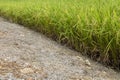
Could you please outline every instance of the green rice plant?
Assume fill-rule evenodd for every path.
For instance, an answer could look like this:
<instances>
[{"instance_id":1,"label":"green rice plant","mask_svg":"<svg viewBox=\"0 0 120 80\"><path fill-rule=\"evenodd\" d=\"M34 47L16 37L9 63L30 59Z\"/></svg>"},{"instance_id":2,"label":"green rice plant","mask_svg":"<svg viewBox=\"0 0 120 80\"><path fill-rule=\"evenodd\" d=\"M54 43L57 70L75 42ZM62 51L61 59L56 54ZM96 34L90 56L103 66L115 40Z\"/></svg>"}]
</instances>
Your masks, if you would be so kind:
<instances>
[{"instance_id":1,"label":"green rice plant","mask_svg":"<svg viewBox=\"0 0 120 80\"><path fill-rule=\"evenodd\" d=\"M0 0L0 15L15 22L31 28L32 29L39 31L47 36L52 38L75 49L75 50L79 51L84 55L88 55L92 58L98 61L115 67L116 68L120 69L120 19L120 0L43 0Z\"/></svg>"}]
</instances>

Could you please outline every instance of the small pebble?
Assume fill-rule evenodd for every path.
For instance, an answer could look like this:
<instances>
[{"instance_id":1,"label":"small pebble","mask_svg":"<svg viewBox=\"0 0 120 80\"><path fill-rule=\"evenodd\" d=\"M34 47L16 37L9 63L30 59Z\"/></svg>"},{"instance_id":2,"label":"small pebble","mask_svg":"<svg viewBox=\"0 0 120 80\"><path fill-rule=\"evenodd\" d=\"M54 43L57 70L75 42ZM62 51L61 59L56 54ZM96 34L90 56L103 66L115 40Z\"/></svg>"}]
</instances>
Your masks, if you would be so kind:
<instances>
[{"instance_id":1,"label":"small pebble","mask_svg":"<svg viewBox=\"0 0 120 80\"><path fill-rule=\"evenodd\" d=\"M30 73L34 73L33 69L29 68L25 68L20 70L21 72L21 73L25 74Z\"/></svg>"},{"instance_id":2,"label":"small pebble","mask_svg":"<svg viewBox=\"0 0 120 80\"><path fill-rule=\"evenodd\" d=\"M90 64L89 60L85 60L85 64L88 66L91 66L91 62Z\"/></svg>"}]
</instances>

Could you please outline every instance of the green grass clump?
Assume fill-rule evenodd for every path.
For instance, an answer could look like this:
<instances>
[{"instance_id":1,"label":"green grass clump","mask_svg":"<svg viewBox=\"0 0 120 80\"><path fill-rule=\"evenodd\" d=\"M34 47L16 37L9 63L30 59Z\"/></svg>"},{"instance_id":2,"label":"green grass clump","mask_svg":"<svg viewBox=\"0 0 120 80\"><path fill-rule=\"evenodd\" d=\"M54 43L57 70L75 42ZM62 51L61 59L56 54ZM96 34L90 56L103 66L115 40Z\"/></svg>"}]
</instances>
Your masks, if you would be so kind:
<instances>
[{"instance_id":1,"label":"green grass clump","mask_svg":"<svg viewBox=\"0 0 120 80\"><path fill-rule=\"evenodd\" d=\"M12 20L13 21L41 32L52 38L70 46L78 51L88 55L92 58L101 62L108 64L117 68L120 69L120 0L0 0L0 15Z\"/></svg>"}]
</instances>

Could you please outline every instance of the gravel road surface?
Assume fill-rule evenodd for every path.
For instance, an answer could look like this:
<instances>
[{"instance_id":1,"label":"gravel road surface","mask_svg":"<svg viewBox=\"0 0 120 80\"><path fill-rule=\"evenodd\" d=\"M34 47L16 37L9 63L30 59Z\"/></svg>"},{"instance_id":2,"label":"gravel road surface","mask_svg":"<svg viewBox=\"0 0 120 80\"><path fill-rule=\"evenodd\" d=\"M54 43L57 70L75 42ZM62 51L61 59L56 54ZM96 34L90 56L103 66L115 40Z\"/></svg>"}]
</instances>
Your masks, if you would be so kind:
<instances>
[{"instance_id":1,"label":"gravel road surface","mask_svg":"<svg viewBox=\"0 0 120 80\"><path fill-rule=\"evenodd\" d=\"M107 68L102 65L87 58L83 56L79 53L69 49L64 46L61 46L61 45L39 33L33 31L17 24L11 23L7 21L2 18L0 18L0 80L120 80L120 73L113 71L115 70L109 69Z\"/></svg>"}]
</instances>

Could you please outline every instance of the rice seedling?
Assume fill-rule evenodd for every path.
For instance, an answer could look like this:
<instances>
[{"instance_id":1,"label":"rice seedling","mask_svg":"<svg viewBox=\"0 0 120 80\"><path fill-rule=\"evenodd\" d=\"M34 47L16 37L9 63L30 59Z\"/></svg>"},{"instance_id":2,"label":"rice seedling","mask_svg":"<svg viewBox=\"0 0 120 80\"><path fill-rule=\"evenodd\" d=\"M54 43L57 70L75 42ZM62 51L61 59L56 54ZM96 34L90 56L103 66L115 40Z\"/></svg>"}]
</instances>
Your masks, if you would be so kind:
<instances>
[{"instance_id":1,"label":"rice seedling","mask_svg":"<svg viewBox=\"0 0 120 80\"><path fill-rule=\"evenodd\" d=\"M4 18L10 19L14 22L27 26L44 34L62 43L66 44L71 47L78 51L82 52L83 55L88 55L92 58L98 61L115 67L116 68L120 69L120 19L120 0L43 0L0 0L0 15L6 17Z\"/></svg>"}]
</instances>

